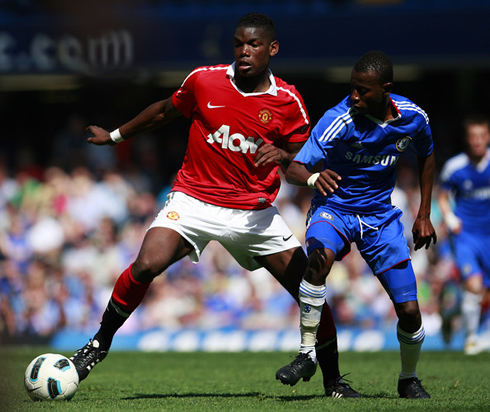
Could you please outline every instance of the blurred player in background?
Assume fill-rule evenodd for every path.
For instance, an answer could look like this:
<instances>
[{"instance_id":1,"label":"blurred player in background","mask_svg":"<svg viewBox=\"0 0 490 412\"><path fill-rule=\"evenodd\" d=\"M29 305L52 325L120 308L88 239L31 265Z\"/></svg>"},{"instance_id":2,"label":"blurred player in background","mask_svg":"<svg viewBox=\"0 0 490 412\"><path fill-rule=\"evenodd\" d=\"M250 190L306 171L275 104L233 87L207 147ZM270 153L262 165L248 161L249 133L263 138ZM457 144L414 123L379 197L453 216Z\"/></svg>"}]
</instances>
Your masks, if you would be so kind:
<instances>
[{"instance_id":1,"label":"blurred player in background","mask_svg":"<svg viewBox=\"0 0 490 412\"><path fill-rule=\"evenodd\" d=\"M469 355L479 353L482 349L482 343L478 339L478 332L480 321L482 296L490 287L490 153L488 146L490 142L490 132L488 119L480 115L466 118L464 125L466 151L451 158L444 165L440 173L441 186L438 196L438 203L446 225L455 261L459 271L462 283L462 290L461 308L465 337L464 352Z\"/></svg>"},{"instance_id":2,"label":"blurred player in background","mask_svg":"<svg viewBox=\"0 0 490 412\"><path fill-rule=\"evenodd\" d=\"M295 88L273 75L269 69L270 59L277 54L279 46L272 20L264 14L250 13L239 20L234 36L234 64L196 68L172 96L151 105L133 119L111 133L97 126L87 128L94 135L87 140L96 145L111 145L160 127L182 115L192 119L186 154L167 202L148 230L136 261L122 273L116 283L99 330L91 340L72 357L81 380L85 379L93 367L105 358L116 332L142 301L153 279L174 263L188 255L196 263L209 241L218 240L234 257L241 266L249 270L265 267L297 301L299 286L307 264L307 258L300 244L272 204L280 185L279 167L286 169L308 137L310 122L302 98ZM339 373L336 330L330 308L325 306L317 351L320 365L323 370L326 396L357 397L361 396L343 381Z\"/></svg>"},{"instance_id":3,"label":"blurred player in background","mask_svg":"<svg viewBox=\"0 0 490 412\"><path fill-rule=\"evenodd\" d=\"M306 234L306 244L309 257L307 270L300 286L301 342L299 354L293 362L277 371L276 377L286 384L300 376L311 376L315 368L315 337L326 295L326 278L335 260L340 260L350 252L352 242L356 243L358 249L393 301L398 319L397 333L401 354L401 371L398 382L399 397L416 398L430 398L417 377L416 368L425 334L418 303L416 280L400 218L403 212L391 204L391 196L396 180L396 165L401 155L411 146L417 153L421 191L420 207L412 229L415 249L428 248L432 240L436 243L437 237L430 219L431 197L435 165L432 136L428 118L424 111L406 98L391 93L393 86L393 66L388 56L380 51L371 51L360 58L353 68L351 76L351 94L335 107L327 111L314 128L309 139L299 152L286 172L288 183L316 188L309 215L309 221ZM318 165L322 165L321 172L311 173Z\"/></svg>"}]
</instances>

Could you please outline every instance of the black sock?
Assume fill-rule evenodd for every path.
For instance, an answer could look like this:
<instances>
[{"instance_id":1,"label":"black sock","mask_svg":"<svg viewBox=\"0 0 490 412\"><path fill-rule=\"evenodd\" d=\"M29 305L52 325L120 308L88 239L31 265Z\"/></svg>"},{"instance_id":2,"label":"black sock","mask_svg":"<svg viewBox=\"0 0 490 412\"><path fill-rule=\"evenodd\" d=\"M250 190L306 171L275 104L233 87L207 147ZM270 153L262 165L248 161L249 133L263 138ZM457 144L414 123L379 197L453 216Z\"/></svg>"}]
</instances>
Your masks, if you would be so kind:
<instances>
[{"instance_id":1,"label":"black sock","mask_svg":"<svg viewBox=\"0 0 490 412\"><path fill-rule=\"evenodd\" d=\"M327 385L329 380L336 378L340 376L339 365L339 357L337 345L337 338L336 335L333 339L321 345L316 347L316 354L318 363L321 369L323 374L324 386Z\"/></svg>"},{"instance_id":2,"label":"black sock","mask_svg":"<svg viewBox=\"0 0 490 412\"><path fill-rule=\"evenodd\" d=\"M108 304L106 309L102 317L101 326L99 330L94 337L100 344L100 348L105 351L108 351L112 343L114 336L118 329L122 326L129 316L130 315L117 308L116 307L111 299Z\"/></svg>"}]
</instances>

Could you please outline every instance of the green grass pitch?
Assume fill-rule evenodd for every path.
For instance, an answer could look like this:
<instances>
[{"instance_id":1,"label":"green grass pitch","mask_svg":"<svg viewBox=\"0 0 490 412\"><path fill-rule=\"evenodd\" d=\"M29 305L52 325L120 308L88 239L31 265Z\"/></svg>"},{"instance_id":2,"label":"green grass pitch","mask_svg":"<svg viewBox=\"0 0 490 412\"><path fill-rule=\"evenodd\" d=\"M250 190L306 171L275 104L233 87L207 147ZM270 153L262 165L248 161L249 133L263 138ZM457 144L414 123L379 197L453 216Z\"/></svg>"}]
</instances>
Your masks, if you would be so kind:
<instances>
[{"instance_id":1,"label":"green grass pitch","mask_svg":"<svg viewBox=\"0 0 490 412\"><path fill-rule=\"evenodd\" d=\"M332 399L324 396L320 369L309 383L300 382L293 387L283 385L275 379L275 370L291 361L292 354L278 352L256 353L167 353L111 352L105 361L96 367L89 377L81 383L75 396L70 402L32 402L23 388L23 377L26 366L37 355L50 351L49 348L4 348L2 352L0 403L1 411L170 411L301 411L305 412L326 411L490 411L490 352L468 357L458 352L423 352L419 365L419 377L433 398L428 400L410 400L398 398L396 390L397 377L399 370L399 352L344 352L340 354L342 373L351 372L346 378L352 381L352 386L365 396L361 399Z\"/></svg>"}]
</instances>

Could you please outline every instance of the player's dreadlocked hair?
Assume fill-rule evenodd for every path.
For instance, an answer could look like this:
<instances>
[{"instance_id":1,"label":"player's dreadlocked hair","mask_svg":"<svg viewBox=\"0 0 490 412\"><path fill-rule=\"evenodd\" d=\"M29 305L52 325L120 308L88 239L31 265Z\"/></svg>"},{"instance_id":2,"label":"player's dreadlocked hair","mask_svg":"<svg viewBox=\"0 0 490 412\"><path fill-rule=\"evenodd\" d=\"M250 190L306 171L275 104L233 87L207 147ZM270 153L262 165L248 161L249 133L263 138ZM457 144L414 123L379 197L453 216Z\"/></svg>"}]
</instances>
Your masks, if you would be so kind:
<instances>
[{"instance_id":1,"label":"player's dreadlocked hair","mask_svg":"<svg viewBox=\"0 0 490 412\"><path fill-rule=\"evenodd\" d=\"M263 29L271 42L276 40L276 32L274 23L271 18L262 13L252 12L241 17L237 24L237 28L241 27L250 28L259 28Z\"/></svg>"},{"instance_id":2,"label":"player's dreadlocked hair","mask_svg":"<svg viewBox=\"0 0 490 412\"><path fill-rule=\"evenodd\" d=\"M361 57L357 62L354 67L354 71L361 73L372 71L374 71L378 73L382 84L390 82L393 82L393 65L390 59L384 52L378 50L374 50L368 52Z\"/></svg>"}]
</instances>

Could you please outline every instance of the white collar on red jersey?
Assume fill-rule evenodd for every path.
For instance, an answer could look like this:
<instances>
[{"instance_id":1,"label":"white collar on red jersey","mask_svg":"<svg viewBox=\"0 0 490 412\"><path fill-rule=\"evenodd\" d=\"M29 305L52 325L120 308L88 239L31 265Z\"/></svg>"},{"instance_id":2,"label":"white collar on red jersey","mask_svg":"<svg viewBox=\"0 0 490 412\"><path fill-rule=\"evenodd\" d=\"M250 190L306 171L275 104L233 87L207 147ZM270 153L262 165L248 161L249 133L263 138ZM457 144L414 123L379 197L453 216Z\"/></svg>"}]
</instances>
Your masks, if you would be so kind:
<instances>
[{"instance_id":1,"label":"white collar on red jersey","mask_svg":"<svg viewBox=\"0 0 490 412\"><path fill-rule=\"evenodd\" d=\"M271 84L269 89L268 90L264 92L252 93L246 93L242 91L238 88L234 82L232 82L233 86L237 89L235 90L239 91L242 95L247 96L251 96L256 95L269 94L275 96L277 96L277 88L274 76L269 68L269 79ZM233 62L228 68L226 74L229 79L233 79L235 75L235 62Z\"/></svg>"}]
</instances>

